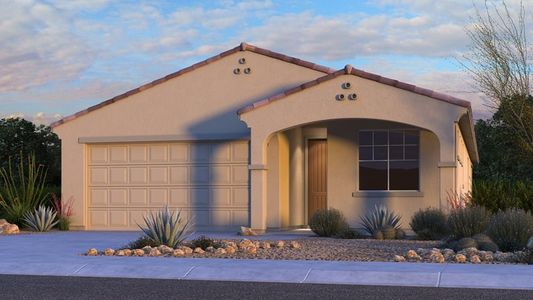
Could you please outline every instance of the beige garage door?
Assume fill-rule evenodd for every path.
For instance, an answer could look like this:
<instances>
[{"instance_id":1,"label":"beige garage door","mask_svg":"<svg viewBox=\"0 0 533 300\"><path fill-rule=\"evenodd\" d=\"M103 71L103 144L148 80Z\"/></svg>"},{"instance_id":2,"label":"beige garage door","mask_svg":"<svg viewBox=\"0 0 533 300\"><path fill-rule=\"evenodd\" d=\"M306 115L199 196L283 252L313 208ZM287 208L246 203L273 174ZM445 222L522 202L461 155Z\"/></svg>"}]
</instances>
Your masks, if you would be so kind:
<instances>
[{"instance_id":1,"label":"beige garage door","mask_svg":"<svg viewBox=\"0 0 533 300\"><path fill-rule=\"evenodd\" d=\"M88 145L87 165L87 217L89 229L116 230L138 230L137 223L142 223L142 216L149 211L155 211L167 205L171 208L180 208L186 217L192 219L197 228L226 228L248 224L248 141L230 141L226 142L184 142L166 143L92 144Z\"/></svg>"}]
</instances>

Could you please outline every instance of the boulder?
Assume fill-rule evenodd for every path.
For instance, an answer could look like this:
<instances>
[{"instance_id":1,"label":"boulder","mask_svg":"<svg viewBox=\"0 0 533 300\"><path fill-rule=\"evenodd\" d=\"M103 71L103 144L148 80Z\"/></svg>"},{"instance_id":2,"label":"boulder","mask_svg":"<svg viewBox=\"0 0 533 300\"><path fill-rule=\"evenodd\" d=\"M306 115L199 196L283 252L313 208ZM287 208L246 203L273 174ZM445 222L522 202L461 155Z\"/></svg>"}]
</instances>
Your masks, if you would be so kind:
<instances>
[{"instance_id":1,"label":"boulder","mask_svg":"<svg viewBox=\"0 0 533 300\"><path fill-rule=\"evenodd\" d=\"M152 257L162 256L161 255L161 251L160 253L159 249L155 248L152 248L149 253L148 255Z\"/></svg>"},{"instance_id":2,"label":"boulder","mask_svg":"<svg viewBox=\"0 0 533 300\"><path fill-rule=\"evenodd\" d=\"M462 254L456 254L454 257L454 261L458 263L465 263L467 260L466 256Z\"/></svg>"},{"instance_id":3,"label":"boulder","mask_svg":"<svg viewBox=\"0 0 533 300\"><path fill-rule=\"evenodd\" d=\"M470 260L471 263L477 264L481 263L481 260L479 256L477 255L472 255L469 260Z\"/></svg>"},{"instance_id":4,"label":"boulder","mask_svg":"<svg viewBox=\"0 0 533 300\"><path fill-rule=\"evenodd\" d=\"M493 262L493 256L492 252L488 251L480 251L479 254L479 258L484 262Z\"/></svg>"},{"instance_id":5,"label":"boulder","mask_svg":"<svg viewBox=\"0 0 533 300\"><path fill-rule=\"evenodd\" d=\"M452 261L455 255L456 254L454 250L447 248L445 250L444 248L441 252L443 255L446 261Z\"/></svg>"},{"instance_id":6,"label":"boulder","mask_svg":"<svg viewBox=\"0 0 533 300\"><path fill-rule=\"evenodd\" d=\"M176 257L180 257L185 255L185 252L181 249L177 249L172 252L172 256Z\"/></svg>"},{"instance_id":7,"label":"boulder","mask_svg":"<svg viewBox=\"0 0 533 300\"><path fill-rule=\"evenodd\" d=\"M284 241L280 240L276 242L275 245L277 248L283 248L285 244Z\"/></svg>"},{"instance_id":8,"label":"boulder","mask_svg":"<svg viewBox=\"0 0 533 300\"><path fill-rule=\"evenodd\" d=\"M166 245L162 245L158 247L158 249L161 253L165 255L168 254L172 254L174 250L174 249Z\"/></svg>"},{"instance_id":9,"label":"boulder","mask_svg":"<svg viewBox=\"0 0 533 300\"><path fill-rule=\"evenodd\" d=\"M247 239L244 239L240 241L238 245L240 247L238 248L242 248L253 247L251 246L255 247L255 244L251 241Z\"/></svg>"},{"instance_id":10,"label":"boulder","mask_svg":"<svg viewBox=\"0 0 533 300\"><path fill-rule=\"evenodd\" d=\"M193 249L189 247L185 246L183 246L179 248L184 251L185 254L191 254L193 253Z\"/></svg>"},{"instance_id":11,"label":"boulder","mask_svg":"<svg viewBox=\"0 0 533 300\"><path fill-rule=\"evenodd\" d=\"M445 258L441 252L439 251L432 251L429 258L433 263L443 263L445 262Z\"/></svg>"},{"instance_id":12,"label":"boulder","mask_svg":"<svg viewBox=\"0 0 533 300\"><path fill-rule=\"evenodd\" d=\"M3 225L8 224L10 224L4 219L0 219L0 227L3 227Z\"/></svg>"},{"instance_id":13,"label":"boulder","mask_svg":"<svg viewBox=\"0 0 533 300\"><path fill-rule=\"evenodd\" d=\"M214 247L210 246L206 248L205 251L208 252L212 253L216 251Z\"/></svg>"},{"instance_id":14,"label":"boulder","mask_svg":"<svg viewBox=\"0 0 533 300\"><path fill-rule=\"evenodd\" d=\"M250 228L248 227L241 226L239 234L243 236L255 236L258 234Z\"/></svg>"},{"instance_id":15,"label":"boulder","mask_svg":"<svg viewBox=\"0 0 533 300\"><path fill-rule=\"evenodd\" d=\"M125 256L125 251L123 250L119 250L115 251L115 256Z\"/></svg>"},{"instance_id":16,"label":"boulder","mask_svg":"<svg viewBox=\"0 0 533 300\"><path fill-rule=\"evenodd\" d=\"M93 248L92 248L90 249L86 252L87 257L88 256L97 256L98 254L98 253L97 249Z\"/></svg>"},{"instance_id":17,"label":"boulder","mask_svg":"<svg viewBox=\"0 0 533 300\"><path fill-rule=\"evenodd\" d=\"M301 249L301 246L299 242L295 241L291 241L290 244L291 248L296 249Z\"/></svg>"},{"instance_id":18,"label":"boulder","mask_svg":"<svg viewBox=\"0 0 533 300\"><path fill-rule=\"evenodd\" d=\"M143 256L145 255L145 251L142 249L137 249L133 250L133 255L138 256Z\"/></svg>"},{"instance_id":19,"label":"boulder","mask_svg":"<svg viewBox=\"0 0 533 300\"><path fill-rule=\"evenodd\" d=\"M406 260L404 256L396 255L394 257L394 261L397 262L405 262Z\"/></svg>"},{"instance_id":20,"label":"boulder","mask_svg":"<svg viewBox=\"0 0 533 300\"><path fill-rule=\"evenodd\" d=\"M410 250L406 253L405 257L407 260L412 261L417 261L421 260L421 258L415 250Z\"/></svg>"},{"instance_id":21,"label":"boulder","mask_svg":"<svg viewBox=\"0 0 533 300\"><path fill-rule=\"evenodd\" d=\"M104 251L104 255L107 256L113 256L115 252L115 250L111 248L106 248Z\"/></svg>"},{"instance_id":22,"label":"boulder","mask_svg":"<svg viewBox=\"0 0 533 300\"><path fill-rule=\"evenodd\" d=\"M11 224L7 223L2 226L3 230L2 234L9 235L15 234L19 234L20 232L19 227L15 224Z\"/></svg>"},{"instance_id":23,"label":"boulder","mask_svg":"<svg viewBox=\"0 0 533 300\"><path fill-rule=\"evenodd\" d=\"M269 242L263 241L265 242L261 242L260 247L264 249L270 249L271 247L271 243Z\"/></svg>"},{"instance_id":24,"label":"boulder","mask_svg":"<svg viewBox=\"0 0 533 300\"><path fill-rule=\"evenodd\" d=\"M257 252L257 248L254 246L249 246L251 247L246 247L242 249L243 252L249 254L256 254Z\"/></svg>"},{"instance_id":25,"label":"boulder","mask_svg":"<svg viewBox=\"0 0 533 300\"><path fill-rule=\"evenodd\" d=\"M194 249L194 253L198 254L202 254L206 252L202 249L203 248L197 247Z\"/></svg>"},{"instance_id":26,"label":"boulder","mask_svg":"<svg viewBox=\"0 0 533 300\"><path fill-rule=\"evenodd\" d=\"M146 246L141 249L146 253L144 254L149 254L151 252L152 248L151 246Z\"/></svg>"},{"instance_id":27,"label":"boulder","mask_svg":"<svg viewBox=\"0 0 533 300\"><path fill-rule=\"evenodd\" d=\"M232 246L227 246L225 249L226 253L229 254L234 254L236 252L236 248Z\"/></svg>"},{"instance_id":28,"label":"boulder","mask_svg":"<svg viewBox=\"0 0 533 300\"><path fill-rule=\"evenodd\" d=\"M226 250L223 248L217 248L214 253L217 255L221 255L226 254Z\"/></svg>"},{"instance_id":29,"label":"boulder","mask_svg":"<svg viewBox=\"0 0 533 300\"><path fill-rule=\"evenodd\" d=\"M123 249L125 257L126 256L132 256L133 252L131 249Z\"/></svg>"}]
</instances>

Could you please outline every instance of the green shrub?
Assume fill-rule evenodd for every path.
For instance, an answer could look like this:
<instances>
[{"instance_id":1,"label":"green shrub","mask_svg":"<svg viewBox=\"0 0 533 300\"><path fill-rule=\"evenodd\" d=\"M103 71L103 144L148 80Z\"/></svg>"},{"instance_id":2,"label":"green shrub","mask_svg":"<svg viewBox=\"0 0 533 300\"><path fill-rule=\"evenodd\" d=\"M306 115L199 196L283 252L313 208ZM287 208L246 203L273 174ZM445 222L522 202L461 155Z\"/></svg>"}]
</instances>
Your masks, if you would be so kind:
<instances>
[{"instance_id":1,"label":"green shrub","mask_svg":"<svg viewBox=\"0 0 533 300\"><path fill-rule=\"evenodd\" d=\"M478 248L478 244L473 238L465 237L466 238L462 238L455 242L454 246L455 244L454 250L459 251L468 248Z\"/></svg>"},{"instance_id":2,"label":"green shrub","mask_svg":"<svg viewBox=\"0 0 533 300\"><path fill-rule=\"evenodd\" d=\"M203 235L191 241L190 244L193 249L199 247L204 250L209 247L219 248L223 245L221 243L214 240L205 236L206 235Z\"/></svg>"},{"instance_id":3,"label":"green shrub","mask_svg":"<svg viewBox=\"0 0 533 300\"><path fill-rule=\"evenodd\" d=\"M488 227L487 232L490 237L498 246L503 251L514 251L523 250L527 245L529 237L533 234L533 217L531 214L519 209L511 209L498 212L492 219Z\"/></svg>"},{"instance_id":4,"label":"green shrub","mask_svg":"<svg viewBox=\"0 0 533 300\"><path fill-rule=\"evenodd\" d=\"M50 230L59 222L56 218L56 212L52 208L48 208L42 205L37 209L32 212L26 212L23 217L25 224L30 228L35 231L41 232L45 232Z\"/></svg>"},{"instance_id":5,"label":"green shrub","mask_svg":"<svg viewBox=\"0 0 533 300\"><path fill-rule=\"evenodd\" d=\"M501 210L506 210L512 208L522 209L531 212L533 212L533 190L533 181L520 181L486 180L476 180L473 182L471 204L487 207L486 208L492 212L496 213Z\"/></svg>"},{"instance_id":6,"label":"green shrub","mask_svg":"<svg viewBox=\"0 0 533 300\"><path fill-rule=\"evenodd\" d=\"M181 211L177 210L172 212L169 211L168 207L165 208L155 213L151 213L144 217L145 227L138 225L144 233L147 236L160 245L165 245L174 248L183 242L190 233L190 225L189 221L183 221L181 217Z\"/></svg>"},{"instance_id":7,"label":"green shrub","mask_svg":"<svg viewBox=\"0 0 533 300\"><path fill-rule=\"evenodd\" d=\"M47 199L47 194L45 190L46 173L46 168L41 165L37 165L34 155L28 157L27 162L27 167L24 166L24 159L21 158L15 172L10 160L7 169L0 167L0 209L4 218L9 222L21 225L23 221L23 217L25 213L33 211Z\"/></svg>"},{"instance_id":8,"label":"green shrub","mask_svg":"<svg viewBox=\"0 0 533 300\"><path fill-rule=\"evenodd\" d=\"M499 251L499 247L494 243L490 237L485 234L477 234L472 237L478 244L478 249L484 251L489 251L494 252Z\"/></svg>"},{"instance_id":9,"label":"green shrub","mask_svg":"<svg viewBox=\"0 0 533 300\"><path fill-rule=\"evenodd\" d=\"M146 246L155 247L160 246L160 245L150 238L148 236L142 235L137 239L131 242L123 247L125 249L141 249Z\"/></svg>"},{"instance_id":10,"label":"green shrub","mask_svg":"<svg viewBox=\"0 0 533 300\"><path fill-rule=\"evenodd\" d=\"M341 239L359 239L363 238L363 236L359 231L346 227L346 228L340 231L335 237Z\"/></svg>"},{"instance_id":11,"label":"green shrub","mask_svg":"<svg viewBox=\"0 0 533 300\"><path fill-rule=\"evenodd\" d=\"M325 237L329 237L334 236L340 233L344 230L349 227L343 215L339 210L332 208L326 209L319 210L312 215L309 221L309 226L313 232L319 236Z\"/></svg>"},{"instance_id":12,"label":"green shrub","mask_svg":"<svg viewBox=\"0 0 533 300\"><path fill-rule=\"evenodd\" d=\"M449 232L447 222L446 215L441 210L432 208L428 208L422 211L422 209L415 213L411 219L410 225L413 231L415 232L419 239L428 240L439 240L447 236Z\"/></svg>"},{"instance_id":13,"label":"green shrub","mask_svg":"<svg viewBox=\"0 0 533 300\"><path fill-rule=\"evenodd\" d=\"M388 210L388 208L382 205L380 206L376 206L366 215L361 217L362 226L365 231L372 236L378 235L377 232L380 231L385 239L386 238L383 231L387 227L391 227L395 229L399 229L401 225L401 217L397 215L393 212Z\"/></svg>"},{"instance_id":14,"label":"green shrub","mask_svg":"<svg viewBox=\"0 0 533 300\"><path fill-rule=\"evenodd\" d=\"M489 211L483 207L477 206L470 207L460 208L452 210L448 218L448 227L452 236L456 239L460 239L466 237L471 237L477 234L484 232L488 225L490 221L491 215Z\"/></svg>"}]
</instances>

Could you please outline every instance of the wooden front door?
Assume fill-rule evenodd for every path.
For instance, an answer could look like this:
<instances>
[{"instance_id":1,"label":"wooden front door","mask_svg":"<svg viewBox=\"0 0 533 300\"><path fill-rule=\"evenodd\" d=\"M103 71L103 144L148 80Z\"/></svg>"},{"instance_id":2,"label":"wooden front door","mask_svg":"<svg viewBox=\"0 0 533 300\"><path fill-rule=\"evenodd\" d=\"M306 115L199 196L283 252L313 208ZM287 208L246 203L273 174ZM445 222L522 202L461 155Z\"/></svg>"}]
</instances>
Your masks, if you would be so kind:
<instances>
[{"instance_id":1,"label":"wooden front door","mask_svg":"<svg viewBox=\"0 0 533 300\"><path fill-rule=\"evenodd\" d=\"M312 140L308 140L308 160L307 164L308 168L308 219L318 210L327 208L327 139L314 139Z\"/></svg>"}]
</instances>

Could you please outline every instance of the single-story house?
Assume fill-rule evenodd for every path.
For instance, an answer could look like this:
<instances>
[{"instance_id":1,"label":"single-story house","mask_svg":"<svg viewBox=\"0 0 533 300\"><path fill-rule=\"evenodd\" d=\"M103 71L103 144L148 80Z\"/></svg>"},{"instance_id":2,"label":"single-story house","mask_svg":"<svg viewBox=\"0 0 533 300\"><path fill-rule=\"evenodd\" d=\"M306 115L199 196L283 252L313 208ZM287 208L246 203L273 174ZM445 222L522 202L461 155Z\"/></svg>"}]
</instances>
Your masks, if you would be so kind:
<instances>
[{"instance_id":1,"label":"single-story house","mask_svg":"<svg viewBox=\"0 0 533 300\"><path fill-rule=\"evenodd\" d=\"M200 229L229 229L243 225L258 230L304 227L313 213L321 208L333 207L342 211L351 225L358 228L360 216L378 204L384 204L403 217L403 227L408 227L409 218L420 208L433 207L446 209L448 196L470 192L472 179L472 163L478 160L470 102L347 66L339 71L243 43L234 48L55 122L52 127L62 140L62 198L75 198L72 228L88 230L135 230L145 214L163 207L177 208Z\"/></svg>"}]
</instances>

